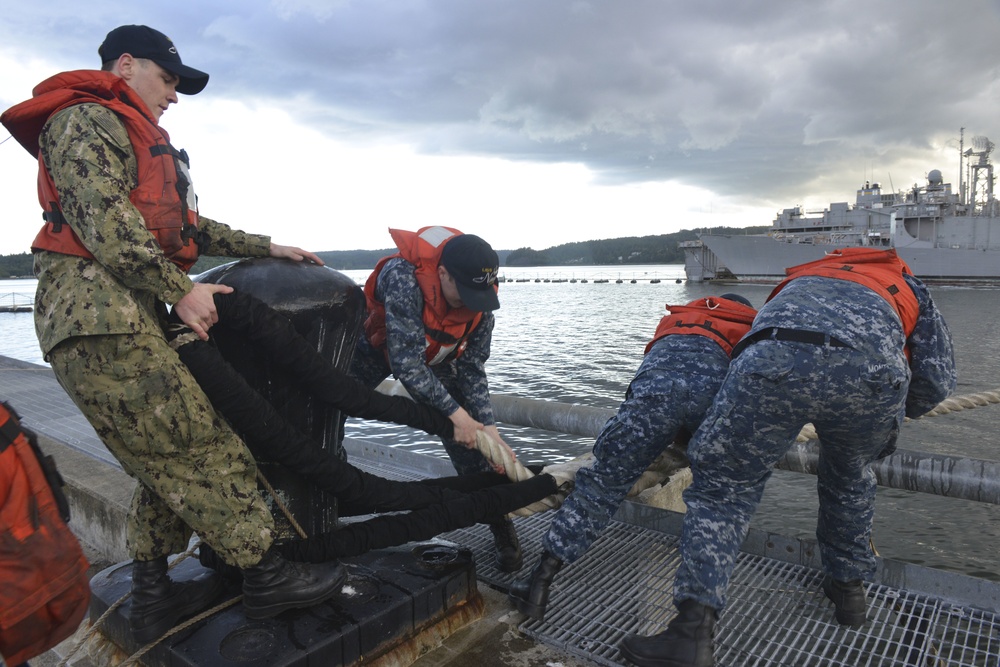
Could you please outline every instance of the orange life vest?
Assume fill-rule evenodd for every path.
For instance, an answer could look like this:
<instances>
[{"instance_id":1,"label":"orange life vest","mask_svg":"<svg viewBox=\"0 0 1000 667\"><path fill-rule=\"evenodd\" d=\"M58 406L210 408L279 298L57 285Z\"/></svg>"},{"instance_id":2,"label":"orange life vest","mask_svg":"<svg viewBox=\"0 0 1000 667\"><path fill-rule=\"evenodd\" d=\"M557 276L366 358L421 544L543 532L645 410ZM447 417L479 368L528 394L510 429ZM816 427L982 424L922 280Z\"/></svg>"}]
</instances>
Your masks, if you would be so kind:
<instances>
[{"instance_id":1,"label":"orange life vest","mask_svg":"<svg viewBox=\"0 0 1000 667\"><path fill-rule=\"evenodd\" d=\"M19 664L48 650L75 632L87 611L90 593L87 571L89 565L76 538L64 523L64 517L68 518L68 507L58 485L50 481L58 475L50 458L43 456L32 434L22 429L15 414L6 403L0 403L0 654L10 665Z\"/></svg>"},{"instance_id":2,"label":"orange life vest","mask_svg":"<svg viewBox=\"0 0 1000 667\"><path fill-rule=\"evenodd\" d=\"M463 233L456 229L439 226L423 227L416 232L394 229L388 230L400 252L381 259L366 282L364 292L366 296L368 315L364 324L366 335L370 343L387 354L387 340L384 304L375 297L378 276L388 260L395 258L403 258L416 267L415 276L424 300L423 319L426 339L425 360L431 366L458 358L465 350L469 336L481 320L482 314L463 307L455 309L449 306L441 291L438 267L446 240Z\"/></svg>"},{"instance_id":3,"label":"orange life vest","mask_svg":"<svg viewBox=\"0 0 1000 667\"><path fill-rule=\"evenodd\" d=\"M728 355L743 336L749 331L757 311L741 303L717 297L708 297L692 301L685 305L666 305L668 315L661 318L653 338L646 346L645 353L649 352L655 342L668 335L699 335L707 337L718 343Z\"/></svg>"},{"instance_id":4,"label":"orange life vest","mask_svg":"<svg viewBox=\"0 0 1000 667\"><path fill-rule=\"evenodd\" d=\"M785 287L790 281L803 276L817 276L847 280L863 285L879 294L894 308L901 320L905 337L908 338L914 329L919 315L919 304L912 290L903 278L903 274L913 275L907 264L899 258L895 250L858 247L849 247L830 252L824 258L785 269L787 278L776 286L767 299L769 301Z\"/></svg>"},{"instance_id":5,"label":"orange life vest","mask_svg":"<svg viewBox=\"0 0 1000 667\"><path fill-rule=\"evenodd\" d=\"M79 70L56 75L36 86L31 99L13 107L3 114L2 122L26 149L39 160L38 193L45 223L32 244L32 251L45 250L89 258L94 257L65 221L55 186L42 158L38 144L40 134L47 120L59 111L78 104L95 103L112 110L123 122L134 150L138 166L138 186L130 192L129 199L142 215L146 226L169 259L186 271L196 262L199 252L198 214L196 200L189 173L186 154L178 151L170 144L167 132L158 126L139 97L122 78L104 71Z\"/></svg>"}]
</instances>

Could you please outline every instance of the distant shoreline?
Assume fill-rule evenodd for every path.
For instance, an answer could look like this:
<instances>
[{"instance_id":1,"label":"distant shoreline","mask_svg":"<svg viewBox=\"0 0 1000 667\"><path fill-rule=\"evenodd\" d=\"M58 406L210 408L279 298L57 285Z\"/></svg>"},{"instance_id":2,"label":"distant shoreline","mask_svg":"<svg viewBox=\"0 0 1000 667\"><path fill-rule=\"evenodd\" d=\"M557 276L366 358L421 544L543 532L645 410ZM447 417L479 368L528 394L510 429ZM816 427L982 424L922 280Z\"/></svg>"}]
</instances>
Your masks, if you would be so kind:
<instances>
[{"instance_id":1,"label":"distant shoreline","mask_svg":"<svg viewBox=\"0 0 1000 667\"><path fill-rule=\"evenodd\" d=\"M576 267L596 266L626 270L633 266L666 266L684 263L684 255L679 243L698 239L699 232L754 233L768 229L751 227L742 229L732 228L712 228L700 230L685 230L661 235L624 237L567 243L540 250L527 247L497 250L502 269L517 270L528 268L541 268L571 270ZM350 250L316 251L317 255L330 267L336 270L372 270L380 259L397 251L394 247L375 250ZM32 272L32 257L29 252L15 255L0 255L0 275L8 276L15 274L24 276ZM191 272L196 274L234 260L232 258L202 257Z\"/></svg>"}]
</instances>

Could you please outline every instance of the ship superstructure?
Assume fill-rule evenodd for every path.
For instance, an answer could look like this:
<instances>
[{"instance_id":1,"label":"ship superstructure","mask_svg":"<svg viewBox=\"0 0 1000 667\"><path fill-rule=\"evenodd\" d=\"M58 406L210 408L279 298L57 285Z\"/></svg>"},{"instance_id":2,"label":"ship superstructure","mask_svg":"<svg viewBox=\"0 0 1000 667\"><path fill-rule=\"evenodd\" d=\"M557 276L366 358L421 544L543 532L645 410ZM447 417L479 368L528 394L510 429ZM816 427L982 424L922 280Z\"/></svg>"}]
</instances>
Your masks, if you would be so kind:
<instances>
[{"instance_id":1,"label":"ship superstructure","mask_svg":"<svg viewBox=\"0 0 1000 667\"><path fill-rule=\"evenodd\" d=\"M926 184L897 192L885 191L880 183L867 181L857 190L855 203L838 202L821 211L805 211L801 205L779 211L768 234L702 234L699 241L684 243L687 278L692 281L737 279L746 282L775 282L784 276L784 268L817 259L833 248L852 246L894 247L919 278L936 283L1000 283L1000 206L994 194L994 174L990 157L995 145L985 137L976 136L968 150L964 150L964 138L960 143L960 178L957 193L937 169L929 171Z\"/></svg>"}]
</instances>

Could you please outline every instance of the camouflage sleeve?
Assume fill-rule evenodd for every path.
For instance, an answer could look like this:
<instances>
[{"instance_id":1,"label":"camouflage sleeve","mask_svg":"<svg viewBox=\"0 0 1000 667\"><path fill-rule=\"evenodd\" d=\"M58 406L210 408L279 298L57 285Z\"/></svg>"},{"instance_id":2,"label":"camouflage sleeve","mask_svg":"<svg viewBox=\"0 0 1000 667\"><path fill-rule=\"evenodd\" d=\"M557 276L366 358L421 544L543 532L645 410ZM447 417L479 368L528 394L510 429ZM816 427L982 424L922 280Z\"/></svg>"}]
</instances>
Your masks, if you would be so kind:
<instances>
[{"instance_id":1,"label":"camouflage sleeve","mask_svg":"<svg viewBox=\"0 0 1000 667\"><path fill-rule=\"evenodd\" d=\"M203 216L199 216L199 229L208 238L208 244L202 254L206 255L232 257L264 257L269 256L271 240L269 236L252 234L230 228L229 226Z\"/></svg>"},{"instance_id":2,"label":"camouflage sleeve","mask_svg":"<svg viewBox=\"0 0 1000 667\"><path fill-rule=\"evenodd\" d=\"M124 125L113 112L97 104L75 105L53 116L40 135L40 151L58 192L63 213L68 223L97 261L130 290L154 294L159 301L175 303L191 290L192 282L182 270L165 257L156 240L146 228L141 215L128 198L137 181L136 159Z\"/></svg>"},{"instance_id":3,"label":"camouflage sleeve","mask_svg":"<svg viewBox=\"0 0 1000 667\"><path fill-rule=\"evenodd\" d=\"M495 319L493 313L484 313L479 324L469 337L468 344L465 351L456 361L458 383L466 402L465 407L473 417L485 425L490 425L495 423L489 391L485 365L490 356L492 335Z\"/></svg>"},{"instance_id":4,"label":"camouflage sleeve","mask_svg":"<svg viewBox=\"0 0 1000 667\"><path fill-rule=\"evenodd\" d=\"M906 416L914 418L927 413L954 391L957 383L957 376L951 335L947 325L933 301L929 292L922 282L911 276L903 276L917 297L920 311L915 328L907 341L910 352L910 365L912 376L906 401Z\"/></svg>"},{"instance_id":5,"label":"camouflage sleeve","mask_svg":"<svg viewBox=\"0 0 1000 667\"><path fill-rule=\"evenodd\" d=\"M424 305L422 294L415 278L413 265L400 259L386 264L378 277L377 291L385 306L388 356L391 370L415 400L432 407L449 416L459 409L459 405L425 362L426 341L422 314Z\"/></svg>"}]
</instances>

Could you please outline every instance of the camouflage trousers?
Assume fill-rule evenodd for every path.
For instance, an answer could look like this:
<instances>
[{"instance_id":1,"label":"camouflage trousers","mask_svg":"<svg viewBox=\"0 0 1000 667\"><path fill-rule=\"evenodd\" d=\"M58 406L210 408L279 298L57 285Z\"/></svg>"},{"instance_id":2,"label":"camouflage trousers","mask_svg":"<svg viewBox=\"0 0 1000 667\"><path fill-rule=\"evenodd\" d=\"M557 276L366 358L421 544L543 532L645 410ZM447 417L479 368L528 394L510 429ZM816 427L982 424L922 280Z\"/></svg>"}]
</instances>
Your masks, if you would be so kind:
<instances>
[{"instance_id":1,"label":"camouflage trousers","mask_svg":"<svg viewBox=\"0 0 1000 667\"><path fill-rule=\"evenodd\" d=\"M127 527L127 550L137 560L147 560L186 550L192 529L228 563L244 568L256 564L272 542L273 519L256 486L256 462L242 441L216 413L195 380L162 338L146 335L80 336L63 341L50 353L50 362L59 382L92 425L100 438L128 474L138 480Z\"/></svg>"},{"instance_id":2,"label":"camouflage trousers","mask_svg":"<svg viewBox=\"0 0 1000 667\"><path fill-rule=\"evenodd\" d=\"M593 450L595 460L591 467L580 469L576 477L574 490L556 513L543 540L544 549L567 563L580 558L605 528L633 484L684 427L693 433L698 427L726 373L728 358L717 344L702 336L668 336L655 344L641 364L616 415L610 419L595 442Z\"/></svg>"},{"instance_id":3,"label":"camouflage trousers","mask_svg":"<svg viewBox=\"0 0 1000 667\"><path fill-rule=\"evenodd\" d=\"M383 353L362 342L355 351L350 370L350 375L368 387L375 388L384 380L392 375L390 368L384 357ZM483 455L476 449L471 449L453 439L441 438L442 443L458 474L462 475L483 472L488 472L493 470ZM453 364L441 364L432 367L432 371L455 401L468 410L467 404L459 386L456 369ZM347 420L345 415L341 420Z\"/></svg>"},{"instance_id":4,"label":"camouflage trousers","mask_svg":"<svg viewBox=\"0 0 1000 667\"><path fill-rule=\"evenodd\" d=\"M674 600L692 599L720 610L725 606L727 585L749 522L759 503L767 479L806 423L812 422L820 439L818 474L819 515L816 532L824 570L836 579L845 581L870 578L877 564L869 546L877 481L870 466L888 444L894 443L901 423L909 379L898 363L883 363L853 349L766 340L750 346L731 365L728 374L704 422L688 446L694 481L683 495L687 507L681 541L682 562L675 580Z\"/></svg>"}]
</instances>

